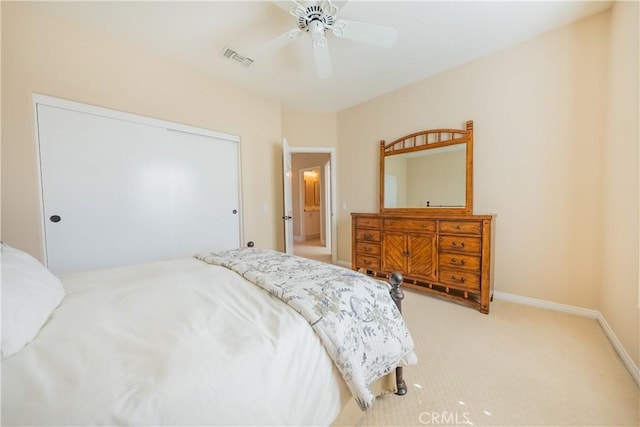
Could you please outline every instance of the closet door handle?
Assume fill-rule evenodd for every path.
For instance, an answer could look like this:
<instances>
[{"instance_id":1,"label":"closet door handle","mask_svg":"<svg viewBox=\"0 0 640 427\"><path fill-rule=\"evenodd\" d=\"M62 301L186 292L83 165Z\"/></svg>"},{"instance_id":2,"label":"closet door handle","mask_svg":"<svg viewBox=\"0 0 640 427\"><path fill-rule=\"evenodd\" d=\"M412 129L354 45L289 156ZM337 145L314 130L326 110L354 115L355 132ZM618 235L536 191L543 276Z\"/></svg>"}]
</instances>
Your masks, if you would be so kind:
<instances>
[{"instance_id":1,"label":"closet door handle","mask_svg":"<svg viewBox=\"0 0 640 427\"><path fill-rule=\"evenodd\" d=\"M53 215L50 217L50 221L54 223L57 223L61 221L61 217L58 215Z\"/></svg>"}]
</instances>

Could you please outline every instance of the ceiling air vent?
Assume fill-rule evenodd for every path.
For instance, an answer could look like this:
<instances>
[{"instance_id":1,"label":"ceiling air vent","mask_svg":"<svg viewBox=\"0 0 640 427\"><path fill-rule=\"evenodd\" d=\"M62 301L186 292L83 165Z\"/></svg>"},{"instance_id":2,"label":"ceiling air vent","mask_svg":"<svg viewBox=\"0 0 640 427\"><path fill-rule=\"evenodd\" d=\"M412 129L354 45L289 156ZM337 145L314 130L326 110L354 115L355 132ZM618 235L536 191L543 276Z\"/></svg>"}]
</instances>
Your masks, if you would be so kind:
<instances>
[{"instance_id":1,"label":"ceiling air vent","mask_svg":"<svg viewBox=\"0 0 640 427\"><path fill-rule=\"evenodd\" d=\"M222 56L239 64L245 67L249 67L254 61L254 60L246 56L241 55L237 52L229 47L225 47L221 52Z\"/></svg>"}]
</instances>

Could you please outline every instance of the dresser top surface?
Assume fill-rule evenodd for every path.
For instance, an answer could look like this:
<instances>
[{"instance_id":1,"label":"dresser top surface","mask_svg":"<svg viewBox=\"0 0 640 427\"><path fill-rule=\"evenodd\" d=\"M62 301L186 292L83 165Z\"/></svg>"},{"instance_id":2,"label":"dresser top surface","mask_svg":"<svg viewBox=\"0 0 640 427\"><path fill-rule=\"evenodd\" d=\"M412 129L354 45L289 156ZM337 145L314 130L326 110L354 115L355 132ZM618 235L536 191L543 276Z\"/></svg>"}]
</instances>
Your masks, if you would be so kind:
<instances>
[{"instance_id":1,"label":"dresser top surface","mask_svg":"<svg viewBox=\"0 0 640 427\"><path fill-rule=\"evenodd\" d=\"M350 216L365 216L385 218L410 218L451 220L465 220L492 219L496 217L496 214L482 214L478 215L474 214L470 215L446 215L438 214L436 215L428 213L391 213L387 212L381 213L368 213L352 212Z\"/></svg>"}]
</instances>

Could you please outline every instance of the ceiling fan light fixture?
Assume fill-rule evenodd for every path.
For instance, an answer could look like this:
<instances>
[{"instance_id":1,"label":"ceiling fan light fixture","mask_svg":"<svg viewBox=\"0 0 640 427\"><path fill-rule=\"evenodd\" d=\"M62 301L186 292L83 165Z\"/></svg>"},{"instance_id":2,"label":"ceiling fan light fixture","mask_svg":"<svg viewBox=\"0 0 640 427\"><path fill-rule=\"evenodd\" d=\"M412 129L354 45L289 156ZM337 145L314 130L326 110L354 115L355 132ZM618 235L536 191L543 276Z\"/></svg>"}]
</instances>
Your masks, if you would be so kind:
<instances>
[{"instance_id":1,"label":"ceiling fan light fixture","mask_svg":"<svg viewBox=\"0 0 640 427\"><path fill-rule=\"evenodd\" d=\"M314 40L315 41L324 38L325 32L325 26L318 20L314 20L309 23L309 30L308 30Z\"/></svg>"}]
</instances>

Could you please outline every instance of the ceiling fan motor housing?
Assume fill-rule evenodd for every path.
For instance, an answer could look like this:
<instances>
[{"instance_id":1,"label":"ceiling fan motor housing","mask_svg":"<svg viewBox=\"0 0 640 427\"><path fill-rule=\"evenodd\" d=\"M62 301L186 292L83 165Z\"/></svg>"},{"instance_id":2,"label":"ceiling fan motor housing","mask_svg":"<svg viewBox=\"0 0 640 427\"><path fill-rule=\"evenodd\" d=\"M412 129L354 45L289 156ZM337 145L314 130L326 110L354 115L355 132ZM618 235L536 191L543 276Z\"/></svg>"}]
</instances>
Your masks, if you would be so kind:
<instances>
[{"instance_id":1,"label":"ceiling fan motor housing","mask_svg":"<svg viewBox=\"0 0 640 427\"><path fill-rule=\"evenodd\" d=\"M321 23L324 30L331 27L335 21L335 15L326 12L324 8L319 5L312 5L300 10L297 14L297 24L300 29L308 32L312 26L311 23L315 21Z\"/></svg>"}]
</instances>

